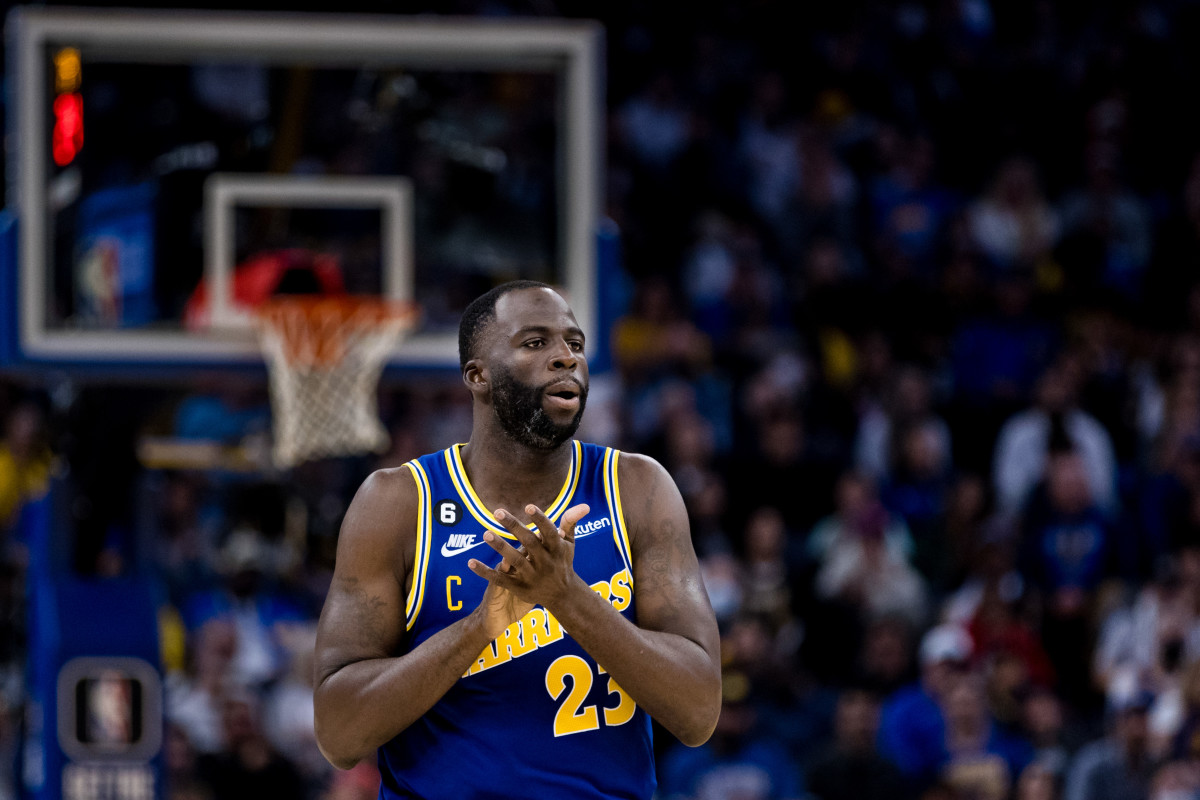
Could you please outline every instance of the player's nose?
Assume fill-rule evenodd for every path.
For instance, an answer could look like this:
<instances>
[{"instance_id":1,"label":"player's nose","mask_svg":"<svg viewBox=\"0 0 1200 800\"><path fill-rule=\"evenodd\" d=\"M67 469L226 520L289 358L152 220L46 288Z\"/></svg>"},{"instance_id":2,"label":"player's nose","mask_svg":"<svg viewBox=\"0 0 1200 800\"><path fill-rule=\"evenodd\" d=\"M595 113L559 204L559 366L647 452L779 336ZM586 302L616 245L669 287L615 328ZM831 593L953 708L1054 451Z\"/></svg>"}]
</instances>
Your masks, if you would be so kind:
<instances>
[{"instance_id":1,"label":"player's nose","mask_svg":"<svg viewBox=\"0 0 1200 800\"><path fill-rule=\"evenodd\" d=\"M572 369L576 367L578 363L578 353L572 349L571 345L564 340L560 340L557 345L554 352L552 365L556 369Z\"/></svg>"}]
</instances>

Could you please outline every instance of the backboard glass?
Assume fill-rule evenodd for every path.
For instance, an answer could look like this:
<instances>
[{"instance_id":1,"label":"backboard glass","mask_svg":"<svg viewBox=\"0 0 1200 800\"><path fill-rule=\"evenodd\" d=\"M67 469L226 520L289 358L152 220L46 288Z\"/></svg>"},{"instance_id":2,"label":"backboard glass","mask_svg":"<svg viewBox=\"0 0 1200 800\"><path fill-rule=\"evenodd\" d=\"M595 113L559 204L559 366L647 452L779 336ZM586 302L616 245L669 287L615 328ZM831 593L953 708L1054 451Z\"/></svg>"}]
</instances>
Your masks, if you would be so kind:
<instances>
[{"instance_id":1,"label":"backboard glass","mask_svg":"<svg viewBox=\"0 0 1200 800\"><path fill-rule=\"evenodd\" d=\"M416 300L425 311L421 327L394 353L393 365L456 368L456 318L470 298L505 279L534 278L563 288L589 334L596 319L596 233L600 202L602 29L586 22L23 7L10 12L6 33L12 59L8 207L17 216L16 338L21 359L36 364L214 365L262 362L244 310L245 299L327 266L345 291Z\"/></svg>"}]
</instances>

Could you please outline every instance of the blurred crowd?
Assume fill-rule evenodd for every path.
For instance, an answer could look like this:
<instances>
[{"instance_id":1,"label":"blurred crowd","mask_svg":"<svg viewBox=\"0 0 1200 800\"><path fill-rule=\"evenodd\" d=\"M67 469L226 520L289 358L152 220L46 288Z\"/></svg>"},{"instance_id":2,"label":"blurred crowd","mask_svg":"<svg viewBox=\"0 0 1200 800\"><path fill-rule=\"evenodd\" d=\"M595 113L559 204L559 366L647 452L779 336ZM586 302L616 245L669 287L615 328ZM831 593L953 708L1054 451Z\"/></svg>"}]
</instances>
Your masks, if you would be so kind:
<instances>
[{"instance_id":1,"label":"blurred crowd","mask_svg":"<svg viewBox=\"0 0 1200 800\"><path fill-rule=\"evenodd\" d=\"M650 4L458 4L458 11L589 16L607 23L609 112L606 216L621 236L624 273L601 276L626 300L610 331L614 369L595 375L581 437L653 455L671 471L685 499L707 590L721 625L724 704L716 735L702 748L685 748L658 731L662 800L1174 800L1200 797L1200 133L1184 107L1200 75L1200 4L1188 1L865 0L835 4L702 2L685 13ZM283 479L181 470L125 472L150 510L154 569L162 580L171 800L253 797L375 798L373 765L335 773L316 752L310 725L313 627L330 573L339 520L364 475L469 436L469 398L452 376L384 388L380 409L394 437L384 456L309 463ZM69 405L14 382L4 393L5 442L0 451L0 522L45 487L55 455L84 473L102 407L137 411L129 426L105 426L105 447L132 453L133 433L156 424L175 435L243 440L270 428L265 389L221 380L180 397L123 405L89 388ZM4 539L3 706L20 707L20 543ZM120 535L99 535L82 549L88 570L118 572L127 556Z\"/></svg>"},{"instance_id":2,"label":"blurred crowd","mask_svg":"<svg viewBox=\"0 0 1200 800\"><path fill-rule=\"evenodd\" d=\"M613 326L613 423L620 446L652 453L670 469L686 499L705 579L724 632L725 707L715 739L698 750L667 746L660 763L661 793L667 798L1152 798L1200 797L1200 530L1200 258L1200 149L1192 122L1175 131L1163 115L1199 65L1184 43L1200 19L1194 3L993 3L861 3L801 12L792 26L765 4L721 11L722 26L690 26L673 62L658 62L671 26L644 18L613 37L645 67L614 99L609 156L610 214L622 232L631 284L629 309Z\"/></svg>"}]
</instances>

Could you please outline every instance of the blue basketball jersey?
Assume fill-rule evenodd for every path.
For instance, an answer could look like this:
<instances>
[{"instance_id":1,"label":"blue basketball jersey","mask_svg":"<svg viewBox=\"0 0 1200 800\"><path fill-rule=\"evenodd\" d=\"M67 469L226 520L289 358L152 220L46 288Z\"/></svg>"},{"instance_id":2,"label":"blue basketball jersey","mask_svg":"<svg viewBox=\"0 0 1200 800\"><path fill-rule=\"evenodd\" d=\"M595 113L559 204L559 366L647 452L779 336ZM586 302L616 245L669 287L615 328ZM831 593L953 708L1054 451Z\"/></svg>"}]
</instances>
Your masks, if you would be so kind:
<instances>
[{"instance_id":1,"label":"blue basketball jersey","mask_svg":"<svg viewBox=\"0 0 1200 800\"><path fill-rule=\"evenodd\" d=\"M491 643L449 692L419 719L379 750L382 798L650 798L656 789L650 718L540 605ZM501 557L482 540L485 530L514 539L479 499L468 480L461 459L461 444L407 463L418 488L418 533L412 583L406 602L406 651L418 646L429 637L474 611L488 583L466 567L470 557L496 568ZM617 450L573 441L571 466L559 495L545 513L557 524L568 507L586 502L592 511L575 526L574 570L631 622L636 620L631 552L621 509Z\"/></svg>"}]
</instances>

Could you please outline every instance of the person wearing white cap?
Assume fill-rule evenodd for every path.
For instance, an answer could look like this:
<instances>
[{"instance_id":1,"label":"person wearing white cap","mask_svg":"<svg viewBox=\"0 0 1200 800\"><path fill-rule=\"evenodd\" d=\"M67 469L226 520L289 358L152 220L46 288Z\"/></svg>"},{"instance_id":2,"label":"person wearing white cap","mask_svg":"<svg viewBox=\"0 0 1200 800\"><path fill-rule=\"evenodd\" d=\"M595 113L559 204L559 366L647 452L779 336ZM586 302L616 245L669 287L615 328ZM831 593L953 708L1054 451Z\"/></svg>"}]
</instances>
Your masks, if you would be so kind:
<instances>
[{"instance_id":1,"label":"person wearing white cap","mask_svg":"<svg viewBox=\"0 0 1200 800\"><path fill-rule=\"evenodd\" d=\"M942 755L945 727L940 701L946 692L954 674L969 667L974 647L971 637L961 626L946 623L933 627L922 638L918 653L920 676L917 682L896 692L882 707L880 726L880 751L918 786L932 779Z\"/></svg>"}]
</instances>

